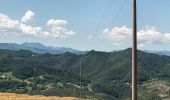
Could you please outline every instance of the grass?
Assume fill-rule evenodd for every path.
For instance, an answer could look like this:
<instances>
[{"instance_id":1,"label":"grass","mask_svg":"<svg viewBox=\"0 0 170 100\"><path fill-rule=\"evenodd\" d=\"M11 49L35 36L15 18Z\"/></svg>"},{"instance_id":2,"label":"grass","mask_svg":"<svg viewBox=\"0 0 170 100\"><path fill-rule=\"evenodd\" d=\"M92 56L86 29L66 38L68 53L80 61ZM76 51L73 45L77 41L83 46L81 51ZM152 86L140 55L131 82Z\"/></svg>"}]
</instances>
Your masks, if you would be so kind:
<instances>
[{"instance_id":1,"label":"grass","mask_svg":"<svg viewBox=\"0 0 170 100\"><path fill-rule=\"evenodd\" d=\"M47 97L47 96L38 95L32 96L24 94L20 94L8 93L0 93L0 100L78 100L78 98L72 97L64 97L50 96Z\"/></svg>"},{"instance_id":2,"label":"grass","mask_svg":"<svg viewBox=\"0 0 170 100\"><path fill-rule=\"evenodd\" d=\"M12 79L13 80L22 82L23 80L16 78L13 74L12 76L12 72L5 72L4 74L7 78L8 79Z\"/></svg>"},{"instance_id":3,"label":"grass","mask_svg":"<svg viewBox=\"0 0 170 100\"><path fill-rule=\"evenodd\" d=\"M164 100L165 99L166 100L170 100L170 99L169 96L170 98L170 83L166 81L157 80L154 80L146 82L144 84L140 85L138 91L139 89L139 97L145 98L150 97L151 97L150 95L156 96ZM164 98L169 98L169 99L166 99ZM143 100L142 98L141 100Z\"/></svg>"}]
</instances>

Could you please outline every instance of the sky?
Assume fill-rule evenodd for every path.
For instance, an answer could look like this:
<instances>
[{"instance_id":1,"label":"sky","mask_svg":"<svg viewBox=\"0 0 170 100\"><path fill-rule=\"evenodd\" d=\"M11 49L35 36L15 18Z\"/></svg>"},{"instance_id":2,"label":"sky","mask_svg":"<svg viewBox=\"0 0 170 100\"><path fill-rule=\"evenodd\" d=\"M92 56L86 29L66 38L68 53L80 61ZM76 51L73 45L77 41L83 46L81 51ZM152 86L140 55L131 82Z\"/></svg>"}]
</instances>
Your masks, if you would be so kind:
<instances>
[{"instance_id":1,"label":"sky","mask_svg":"<svg viewBox=\"0 0 170 100\"><path fill-rule=\"evenodd\" d=\"M34 42L38 42L48 46L61 47L67 47L76 49L81 50L91 50L108 51L124 49L131 47L132 23L132 0L0 0L0 43L13 43ZM170 19L169 21L170 15L169 11L170 7L170 0L137 0L137 16L138 30L137 34L138 40L138 48L146 50L170 50Z\"/></svg>"}]
</instances>

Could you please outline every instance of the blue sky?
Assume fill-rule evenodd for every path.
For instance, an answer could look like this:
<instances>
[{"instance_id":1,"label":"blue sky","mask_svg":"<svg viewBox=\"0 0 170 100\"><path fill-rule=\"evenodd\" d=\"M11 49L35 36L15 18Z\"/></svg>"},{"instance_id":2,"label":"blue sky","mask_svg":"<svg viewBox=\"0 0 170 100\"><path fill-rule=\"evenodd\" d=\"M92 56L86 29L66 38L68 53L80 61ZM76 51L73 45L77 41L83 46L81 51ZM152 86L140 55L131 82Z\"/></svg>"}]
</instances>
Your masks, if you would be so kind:
<instances>
[{"instance_id":1,"label":"blue sky","mask_svg":"<svg viewBox=\"0 0 170 100\"><path fill-rule=\"evenodd\" d=\"M131 25L132 17L131 6L132 0L0 0L0 34L1 32L0 42L16 43L31 42L39 42L43 44L58 47L69 47L81 50L89 50L93 49L98 50L107 51L123 49L127 48L131 46ZM170 39L170 20L169 22L170 15L169 11L170 7L170 0L138 0L138 39L139 49L162 50L170 50L170 45L169 47Z\"/></svg>"}]
</instances>

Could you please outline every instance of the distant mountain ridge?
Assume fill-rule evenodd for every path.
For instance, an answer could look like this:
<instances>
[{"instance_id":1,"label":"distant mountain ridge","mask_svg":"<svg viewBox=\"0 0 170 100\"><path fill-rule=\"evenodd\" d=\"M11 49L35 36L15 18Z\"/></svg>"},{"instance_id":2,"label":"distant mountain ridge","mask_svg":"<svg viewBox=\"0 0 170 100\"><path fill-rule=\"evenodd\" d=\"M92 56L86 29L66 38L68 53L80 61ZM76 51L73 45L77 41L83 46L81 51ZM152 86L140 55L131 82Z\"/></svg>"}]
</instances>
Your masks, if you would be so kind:
<instances>
[{"instance_id":1,"label":"distant mountain ridge","mask_svg":"<svg viewBox=\"0 0 170 100\"><path fill-rule=\"evenodd\" d=\"M163 55L170 56L170 51L166 50L142 50L149 53L154 53L159 55Z\"/></svg>"},{"instance_id":2,"label":"distant mountain ridge","mask_svg":"<svg viewBox=\"0 0 170 100\"><path fill-rule=\"evenodd\" d=\"M34 42L26 42L21 44L13 43L0 43L0 49L4 49L15 50L21 50L21 49L25 50L29 50L33 52L42 54L45 53L57 54L61 54L67 52L75 53L76 54L80 54L85 53L85 52L78 50L70 48L62 47L58 47L46 46L42 44L37 42L38 43Z\"/></svg>"},{"instance_id":3,"label":"distant mountain ridge","mask_svg":"<svg viewBox=\"0 0 170 100\"><path fill-rule=\"evenodd\" d=\"M88 52L89 51L81 51L76 49L63 47L58 47L46 46L40 43L36 42L26 42L21 44L13 43L0 43L0 49L18 50L27 50L37 53L42 54L46 53L57 54L62 54L68 52L76 54L84 54ZM150 53L154 53L159 55L163 55L170 56L170 51L166 50L142 50L142 51ZM115 52L120 51L122 50L113 50L110 52Z\"/></svg>"}]
</instances>

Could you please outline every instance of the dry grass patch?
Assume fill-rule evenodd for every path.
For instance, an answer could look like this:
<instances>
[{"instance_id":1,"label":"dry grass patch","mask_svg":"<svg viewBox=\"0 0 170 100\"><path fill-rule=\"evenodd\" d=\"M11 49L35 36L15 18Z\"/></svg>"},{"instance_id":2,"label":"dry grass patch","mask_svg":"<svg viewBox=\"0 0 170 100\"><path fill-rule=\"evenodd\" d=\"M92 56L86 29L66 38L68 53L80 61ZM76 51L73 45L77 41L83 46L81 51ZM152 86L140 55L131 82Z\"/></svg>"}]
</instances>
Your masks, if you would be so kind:
<instances>
[{"instance_id":1,"label":"dry grass patch","mask_svg":"<svg viewBox=\"0 0 170 100\"><path fill-rule=\"evenodd\" d=\"M20 94L8 93L0 93L0 100L78 100L78 98L70 97L64 97L50 96L46 97L48 96L37 95L33 96L24 94Z\"/></svg>"}]
</instances>

